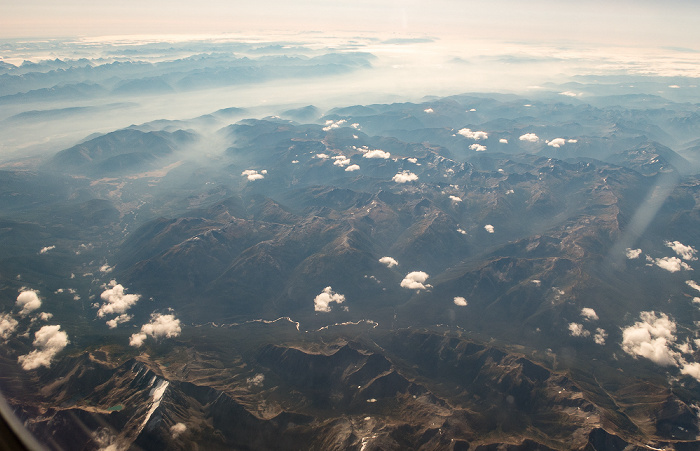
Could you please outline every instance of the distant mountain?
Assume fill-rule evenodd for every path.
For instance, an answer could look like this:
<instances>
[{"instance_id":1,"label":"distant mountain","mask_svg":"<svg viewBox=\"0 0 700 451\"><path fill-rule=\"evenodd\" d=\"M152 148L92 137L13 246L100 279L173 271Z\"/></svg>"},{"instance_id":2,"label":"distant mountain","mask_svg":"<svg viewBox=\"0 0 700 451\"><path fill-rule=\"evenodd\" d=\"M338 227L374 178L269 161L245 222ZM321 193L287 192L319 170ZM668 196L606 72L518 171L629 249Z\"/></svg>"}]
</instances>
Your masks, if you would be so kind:
<instances>
[{"instance_id":1,"label":"distant mountain","mask_svg":"<svg viewBox=\"0 0 700 451\"><path fill-rule=\"evenodd\" d=\"M178 146L192 141L195 137L192 133L180 130L175 132L144 132L132 129L125 129L106 134L92 139L60 152L55 155L47 168L56 169L73 173L92 174L96 175L121 174L137 170L141 171L155 164L157 160L170 155Z\"/></svg>"}]
</instances>

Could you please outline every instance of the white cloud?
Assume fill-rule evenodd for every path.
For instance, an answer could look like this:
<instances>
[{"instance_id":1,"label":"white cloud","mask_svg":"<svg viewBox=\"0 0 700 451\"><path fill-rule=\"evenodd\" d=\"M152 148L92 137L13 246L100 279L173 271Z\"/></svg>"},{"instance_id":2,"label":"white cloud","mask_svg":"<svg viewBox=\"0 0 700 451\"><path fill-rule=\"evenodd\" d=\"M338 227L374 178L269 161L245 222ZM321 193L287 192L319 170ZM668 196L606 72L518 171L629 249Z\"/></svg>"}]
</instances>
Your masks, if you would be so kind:
<instances>
[{"instance_id":1,"label":"white cloud","mask_svg":"<svg viewBox=\"0 0 700 451\"><path fill-rule=\"evenodd\" d=\"M432 108L428 108L423 111L426 113L434 113L434 110Z\"/></svg>"},{"instance_id":2,"label":"white cloud","mask_svg":"<svg viewBox=\"0 0 700 451\"><path fill-rule=\"evenodd\" d=\"M487 150L486 146L475 143L471 145L470 144L469 149L472 150L479 152L482 152Z\"/></svg>"},{"instance_id":3,"label":"white cloud","mask_svg":"<svg viewBox=\"0 0 700 451\"><path fill-rule=\"evenodd\" d=\"M133 334L130 338L130 346L140 347L149 335L150 336L157 340L161 338L171 338L179 336L181 332L180 320L175 318L174 314L162 314L152 313L150 322L142 326L140 332Z\"/></svg>"},{"instance_id":4,"label":"white cloud","mask_svg":"<svg viewBox=\"0 0 700 451\"><path fill-rule=\"evenodd\" d=\"M241 176L247 177L248 181L253 181L263 179L265 174L268 172L264 170L259 173L257 170L248 169L250 170L244 170L241 174Z\"/></svg>"},{"instance_id":5,"label":"white cloud","mask_svg":"<svg viewBox=\"0 0 700 451\"><path fill-rule=\"evenodd\" d=\"M641 249L635 249L627 248L626 251L626 257L629 259L635 259L639 257L641 255L642 251Z\"/></svg>"},{"instance_id":6,"label":"white cloud","mask_svg":"<svg viewBox=\"0 0 700 451\"><path fill-rule=\"evenodd\" d=\"M606 340L608 335L605 330L601 328L597 328L596 330L596 334L594 335L594 339L595 343L602 346L605 345Z\"/></svg>"},{"instance_id":7,"label":"white cloud","mask_svg":"<svg viewBox=\"0 0 700 451\"><path fill-rule=\"evenodd\" d=\"M249 386L254 386L258 387L262 386L262 385L264 381L264 374L260 373L259 373L254 376L246 379L246 381Z\"/></svg>"},{"instance_id":8,"label":"white cloud","mask_svg":"<svg viewBox=\"0 0 700 451\"><path fill-rule=\"evenodd\" d=\"M568 325L568 327L569 331L572 336L577 337L586 337L590 336L590 332L584 328L582 324L573 322Z\"/></svg>"},{"instance_id":9,"label":"white cloud","mask_svg":"<svg viewBox=\"0 0 700 451\"><path fill-rule=\"evenodd\" d=\"M36 349L27 354L18 357L18 361L24 370L30 370L35 369L41 366L50 367L51 362L54 357L69 344L68 336L64 331L60 331L60 325L45 325L35 333L33 344Z\"/></svg>"},{"instance_id":10,"label":"white cloud","mask_svg":"<svg viewBox=\"0 0 700 451\"><path fill-rule=\"evenodd\" d=\"M681 373L692 377L699 381L700 381L700 363L696 362L689 363L683 362L681 369Z\"/></svg>"},{"instance_id":11,"label":"white cloud","mask_svg":"<svg viewBox=\"0 0 700 451\"><path fill-rule=\"evenodd\" d=\"M407 170L398 173L394 176L392 177L392 181L393 181L397 183L404 183L412 181L418 180L418 176L415 174Z\"/></svg>"},{"instance_id":12,"label":"white cloud","mask_svg":"<svg viewBox=\"0 0 700 451\"><path fill-rule=\"evenodd\" d=\"M124 287L116 282L116 279L109 282L109 288L102 293L100 297L104 302L97 312L97 316L101 318L110 314L123 314L130 308L139 301L141 295L137 294L126 294Z\"/></svg>"},{"instance_id":13,"label":"white cloud","mask_svg":"<svg viewBox=\"0 0 700 451\"><path fill-rule=\"evenodd\" d=\"M665 314L661 313L657 315L655 311L645 311L640 313L640 317L641 321L637 322L633 325L623 329L623 334L622 349L627 353L634 356L640 356L648 359L662 366L678 366L677 360L679 356L677 351L672 350L670 346L675 342L676 323Z\"/></svg>"},{"instance_id":14,"label":"white cloud","mask_svg":"<svg viewBox=\"0 0 700 451\"><path fill-rule=\"evenodd\" d=\"M467 233L466 231L460 228L456 229L457 232L461 234L466 235Z\"/></svg>"},{"instance_id":15,"label":"white cloud","mask_svg":"<svg viewBox=\"0 0 700 451\"><path fill-rule=\"evenodd\" d=\"M493 225L488 224L484 226L484 228L488 233L493 234L495 231L495 229Z\"/></svg>"},{"instance_id":16,"label":"white cloud","mask_svg":"<svg viewBox=\"0 0 700 451\"><path fill-rule=\"evenodd\" d=\"M579 141L576 139L569 139L568 138L567 143L576 143Z\"/></svg>"},{"instance_id":17,"label":"white cloud","mask_svg":"<svg viewBox=\"0 0 700 451\"><path fill-rule=\"evenodd\" d=\"M676 254L684 260L691 261L697 260L697 257L695 257L696 249L691 246L687 246L678 241L667 241L663 244L672 249Z\"/></svg>"},{"instance_id":18,"label":"white cloud","mask_svg":"<svg viewBox=\"0 0 700 451\"><path fill-rule=\"evenodd\" d=\"M323 159L327 159L330 157L327 154L323 153L319 153L315 155L314 158Z\"/></svg>"},{"instance_id":19,"label":"white cloud","mask_svg":"<svg viewBox=\"0 0 700 451\"><path fill-rule=\"evenodd\" d=\"M298 164L299 162L299 160L292 160L291 163L294 164Z\"/></svg>"},{"instance_id":20,"label":"white cloud","mask_svg":"<svg viewBox=\"0 0 700 451\"><path fill-rule=\"evenodd\" d=\"M473 131L467 128L462 128L464 129L460 129L457 133L462 136L469 139L478 140L487 139L488 137L488 133L484 131Z\"/></svg>"},{"instance_id":21,"label":"white cloud","mask_svg":"<svg viewBox=\"0 0 700 451\"><path fill-rule=\"evenodd\" d=\"M529 133L519 136L519 140L523 141L534 142L538 142L539 138L536 134L532 133Z\"/></svg>"},{"instance_id":22,"label":"white cloud","mask_svg":"<svg viewBox=\"0 0 700 451\"><path fill-rule=\"evenodd\" d=\"M571 97L577 97L581 95L580 93L577 93L569 91L559 92L560 95Z\"/></svg>"},{"instance_id":23,"label":"white cloud","mask_svg":"<svg viewBox=\"0 0 700 451\"><path fill-rule=\"evenodd\" d=\"M40 254L44 254L51 250L55 249L57 247L54 245L50 245L52 246L43 247L39 252Z\"/></svg>"},{"instance_id":24,"label":"white cloud","mask_svg":"<svg viewBox=\"0 0 700 451\"><path fill-rule=\"evenodd\" d=\"M453 302L455 305L460 306L467 306L467 302L465 298L463 297L461 297L457 296L459 297L454 297Z\"/></svg>"},{"instance_id":25,"label":"white cloud","mask_svg":"<svg viewBox=\"0 0 700 451\"><path fill-rule=\"evenodd\" d=\"M415 271L407 274L400 284L401 287L410 289L421 290L426 290L432 286L428 284L424 284L430 276L428 274L422 271Z\"/></svg>"},{"instance_id":26,"label":"white cloud","mask_svg":"<svg viewBox=\"0 0 700 451\"><path fill-rule=\"evenodd\" d=\"M342 155L331 157L335 160L333 164L337 166L342 167L348 166L351 162L351 160L343 155Z\"/></svg>"},{"instance_id":27,"label":"white cloud","mask_svg":"<svg viewBox=\"0 0 700 451\"><path fill-rule=\"evenodd\" d=\"M387 159L391 157L390 153L382 150L380 149L373 149L375 150L370 150L366 152L363 154L363 158L367 158L370 159L374 158Z\"/></svg>"},{"instance_id":28,"label":"white cloud","mask_svg":"<svg viewBox=\"0 0 700 451\"><path fill-rule=\"evenodd\" d=\"M16 300L16 305L21 308L19 314L22 316L26 316L31 312L41 307L42 303L38 296L38 292L34 290L28 289L21 291Z\"/></svg>"},{"instance_id":29,"label":"white cloud","mask_svg":"<svg viewBox=\"0 0 700 451\"><path fill-rule=\"evenodd\" d=\"M360 166L356 164L353 164L345 168L346 173L347 172L351 172L355 171L360 170Z\"/></svg>"},{"instance_id":30,"label":"white cloud","mask_svg":"<svg viewBox=\"0 0 700 451\"><path fill-rule=\"evenodd\" d=\"M103 273L108 273L112 271L113 269L112 267L107 264L105 264L101 266L99 270Z\"/></svg>"},{"instance_id":31,"label":"white cloud","mask_svg":"<svg viewBox=\"0 0 700 451\"><path fill-rule=\"evenodd\" d=\"M118 316L113 319L106 321L106 323L109 327L111 329L115 328L120 324L128 322L133 318L133 316L125 313Z\"/></svg>"},{"instance_id":32,"label":"white cloud","mask_svg":"<svg viewBox=\"0 0 700 451\"><path fill-rule=\"evenodd\" d=\"M338 128L343 125L347 122L345 119L343 119L336 121L330 120L326 120L325 123L326 127L323 127L323 131L331 131L329 130ZM353 126L354 128L354 123Z\"/></svg>"},{"instance_id":33,"label":"white cloud","mask_svg":"<svg viewBox=\"0 0 700 451\"><path fill-rule=\"evenodd\" d=\"M0 313L0 339L6 340L13 334L17 327L18 323L9 313Z\"/></svg>"},{"instance_id":34,"label":"white cloud","mask_svg":"<svg viewBox=\"0 0 700 451\"><path fill-rule=\"evenodd\" d=\"M677 85L673 84L675 85L670 85L667 87L674 89L679 89L680 87L681 86Z\"/></svg>"},{"instance_id":35,"label":"white cloud","mask_svg":"<svg viewBox=\"0 0 700 451\"><path fill-rule=\"evenodd\" d=\"M452 195L449 196L449 197L453 202L458 203L462 202L462 199L460 197Z\"/></svg>"},{"instance_id":36,"label":"white cloud","mask_svg":"<svg viewBox=\"0 0 700 451\"><path fill-rule=\"evenodd\" d=\"M581 316L590 321L598 320L599 318L594 309L585 307L581 309Z\"/></svg>"},{"instance_id":37,"label":"white cloud","mask_svg":"<svg viewBox=\"0 0 700 451\"><path fill-rule=\"evenodd\" d=\"M183 423L177 423L170 427L170 432L173 439L177 438L187 430L187 426Z\"/></svg>"},{"instance_id":38,"label":"white cloud","mask_svg":"<svg viewBox=\"0 0 700 451\"><path fill-rule=\"evenodd\" d=\"M654 262L657 266L670 272L677 272L682 269L689 270L693 270L688 264L684 262L680 259L676 257L665 257L663 258L657 258Z\"/></svg>"},{"instance_id":39,"label":"white cloud","mask_svg":"<svg viewBox=\"0 0 700 451\"><path fill-rule=\"evenodd\" d=\"M338 304L342 304L345 300L345 296L341 294L336 293L332 290L331 286L327 286L321 293L315 297L314 302L314 310L318 312L330 312L331 310L330 303L334 302Z\"/></svg>"},{"instance_id":40,"label":"white cloud","mask_svg":"<svg viewBox=\"0 0 700 451\"><path fill-rule=\"evenodd\" d=\"M52 313L44 312L42 312L38 314L38 315L31 319L31 323L33 323L39 321L47 321L54 317Z\"/></svg>"},{"instance_id":41,"label":"white cloud","mask_svg":"<svg viewBox=\"0 0 700 451\"><path fill-rule=\"evenodd\" d=\"M559 148L564 145L566 144L566 140L562 138L556 138L552 140L547 142L547 145L555 148Z\"/></svg>"},{"instance_id":42,"label":"white cloud","mask_svg":"<svg viewBox=\"0 0 700 451\"><path fill-rule=\"evenodd\" d=\"M416 159L418 158L407 158L407 162L408 161L412 163L416 164L418 160Z\"/></svg>"},{"instance_id":43,"label":"white cloud","mask_svg":"<svg viewBox=\"0 0 700 451\"><path fill-rule=\"evenodd\" d=\"M506 144L508 144L508 140L504 138L500 138L502 139L499 139L499 143Z\"/></svg>"},{"instance_id":44,"label":"white cloud","mask_svg":"<svg viewBox=\"0 0 700 451\"><path fill-rule=\"evenodd\" d=\"M700 285L695 282L696 281L691 280L687 280L686 283L689 286L694 289L698 291L700 291Z\"/></svg>"},{"instance_id":45,"label":"white cloud","mask_svg":"<svg viewBox=\"0 0 700 451\"><path fill-rule=\"evenodd\" d=\"M379 262L385 265L389 268L391 268L398 265L398 261L391 257L385 256L381 258L380 257Z\"/></svg>"}]
</instances>

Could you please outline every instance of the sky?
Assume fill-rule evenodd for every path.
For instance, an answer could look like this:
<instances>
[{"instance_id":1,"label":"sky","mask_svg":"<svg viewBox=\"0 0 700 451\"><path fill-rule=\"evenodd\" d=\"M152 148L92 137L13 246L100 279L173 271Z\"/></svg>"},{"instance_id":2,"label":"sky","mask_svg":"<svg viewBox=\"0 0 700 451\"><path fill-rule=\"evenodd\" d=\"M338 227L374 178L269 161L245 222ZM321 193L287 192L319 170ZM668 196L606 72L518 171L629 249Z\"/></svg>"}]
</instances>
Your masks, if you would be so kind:
<instances>
[{"instance_id":1,"label":"sky","mask_svg":"<svg viewBox=\"0 0 700 451\"><path fill-rule=\"evenodd\" d=\"M357 0L350 2L331 0L308 0L300 2L281 0L235 1L211 0L194 2L187 0L89 0L24 0L0 2L0 38L115 35L132 34L173 34L277 31L372 32L402 34L411 33L519 40L566 41L628 45L681 46L700 51L700 27L696 26L700 13L700 2L685 0L668 0L663 2L647 0L589 0L585 2L564 0L480 0L474 1L452 0Z\"/></svg>"}]
</instances>

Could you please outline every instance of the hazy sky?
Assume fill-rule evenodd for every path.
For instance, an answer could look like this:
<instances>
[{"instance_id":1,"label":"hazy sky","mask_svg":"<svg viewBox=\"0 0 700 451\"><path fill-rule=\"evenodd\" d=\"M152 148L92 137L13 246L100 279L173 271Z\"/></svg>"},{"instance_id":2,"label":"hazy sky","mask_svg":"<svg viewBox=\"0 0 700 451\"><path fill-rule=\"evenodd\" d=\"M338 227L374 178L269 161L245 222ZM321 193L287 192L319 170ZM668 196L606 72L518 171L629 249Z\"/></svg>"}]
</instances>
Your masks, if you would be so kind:
<instances>
[{"instance_id":1,"label":"hazy sky","mask_svg":"<svg viewBox=\"0 0 700 451\"><path fill-rule=\"evenodd\" d=\"M431 1L405 0L357 0L342 2L334 0L315 0L296 2L286 0L250 1L226 0L119 0L21 0L0 1L0 37L33 37L169 33L216 33L269 30L292 31L302 30L404 33L416 33L437 35L452 34L473 37L531 40L562 40L629 45L663 45L686 46L700 51L700 2L692 0L592 0L582 1L556 0L435 0Z\"/></svg>"}]
</instances>

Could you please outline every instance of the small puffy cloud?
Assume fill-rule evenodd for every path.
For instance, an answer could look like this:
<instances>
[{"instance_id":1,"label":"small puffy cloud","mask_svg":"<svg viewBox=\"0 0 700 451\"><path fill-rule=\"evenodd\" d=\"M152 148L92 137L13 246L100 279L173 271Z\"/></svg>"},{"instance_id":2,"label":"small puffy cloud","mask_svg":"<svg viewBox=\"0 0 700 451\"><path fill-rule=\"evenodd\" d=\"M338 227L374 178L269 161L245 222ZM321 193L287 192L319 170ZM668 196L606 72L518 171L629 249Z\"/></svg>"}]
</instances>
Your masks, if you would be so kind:
<instances>
[{"instance_id":1,"label":"small puffy cloud","mask_svg":"<svg viewBox=\"0 0 700 451\"><path fill-rule=\"evenodd\" d=\"M347 172L351 172L355 171L360 170L360 166L356 164L352 164L345 168L346 173Z\"/></svg>"},{"instance_id":2,"label":"small puffy cloud","mask_svg":"<svg viewBox=\"0 0 700 451\"><path fill-rule=\"evenodd\" d=\"M566 140L562 138L556 138L550 141L547 141L547 145L551 147L558 148L566 144Z\"/></svg>"},{"instance_id":3,"label":"small puffy cloud","mask_svg":"<svg viewBox=\"0 0 700 451\"><path fill-rule=\"evenodd\" d=\"M254 376L246 379L246 381L249 386L254 386L258 387L262 386L262 385L264 381L264 374L260 373L259 373Z\"/></svg>"},{"instance_id":4,"label":"small puffy cloud","mask_svg":"<svg viewBox=\"0 0 700 451\"><path fill-rule=\"evenodd\" d=\"M449 196L449 197L453 202L458 203L462 202L462 199L460 197L452 195Z\"/></svg>"},{"instance_id":5,"label":"small puffy cloud","mask_svg":"<svg viewBox=\"0 0 700 451\"><path fill-rule=\"evenodd\" d=\"M373 149L375 150L370 150L366 152L363 154L363 158L364 158L373 159L371 158L387 159L391 157L391 153L384 151L380 149Z\"/></svg>"},{"instance_id":6,"label":"small puffy cloud","mask_svg":"<svg viewBox=\"0 0 700 451\"><path fill-rule=\"evenodd\" d=\"M466 235L467 235L467 232L464 230L460 228L457 228L456 231L461 234Z\"/></svg>"},{"instance_id":7,"label":"small puffy cloud","mask_svg":"<svg viewBox=\"0 0 700 451\"><path fill-rule=\"evenodd\" d=\"M605 345L606 340L608 335L606 331L605 330L601 328L597 328L595 333L594 338L595 343L602 346Z\"/></svg>"},{"instance_id":8,"label":"small puffy cloud","mask_svg":"<svg viewBox=\"0 0 700 451\"><path fill-rule=\"evenodd\" d=\"M315 155L314 158L321 159L327 159L330 157L327 154L323 153L319 153Z\"/></svg>"},{"instance_id":9,"label":"small puffy cloud","mask_svg":"<svg viewBox=\"0 0 700 451\"><path fill-rule=\"evenodd\" d=\"M424 108L424 112L429 114L434 113L434 110L431 108L426 108L425 110Z\"/></svg>"},{"instance_id":10,"label":"small puffy cloud","mask_svg":"<svg viewBox=\"0 0 700 451\"><path fill-rule=\"evenodd\" d=\"M688 375L694 378L700 382L700 363L696 362L686 363L688 362L683 362L680 370L682 374Z\"/></svg>"},{"instance_id":11,"label":"small puffy cloud","mask_svg":"<svg viewBox=\"0 0 700 451\"><path fill-rule=\"evenodd\" d=\"M27 289L20 292L16 300L16 305L21 308L19 313L21 316L25 316L37 309L40 308L42 303L38 296L38 292L34 290Z\"/></svg>"},{"instance_id":12,"label":"small puffy cloud","mask_svg":"<svg viewBox=\"0 0 700 451\"><path fill-rule=\"evenodd\" d=\"M260 172L260 174L257 170L253 170L249 169L250 170L244 170L241 174L242 176L247 177L248 181L252 181L259 180L264 178L264 173L266 173L266 171Z\"/></svg>"},{"instance_id":13,"label":"small puffy cloud","mask_svg":"<svg viewBox=\"0 0 700 451\"><path fill-rule=\"evenodd\" d=\"M330 131L331 129L335 129L340 127L348 122L344 119L343 119L336 121L330 120L326 120L325 123L325 127L323 127L323 131Z\"/></svg>"},{"instance_id":14,"label":"small puffy cloud","mask_svg":"<svg viewBox=\"0 0 700 451\"><path fill-rule=\"evenodd\" d=\"M425 283L429 277L429 275L422 271L415 271L407 274L400 284L401 287L410 289L419 290L425 290L431 287L431 285Z\"/></svg>"},{"instance_id":15,"label":"small puffy cloud","mask_svg":"<svg viewBox=\"0 0 700 451\"><path fill-rule=\"evenodd\" d=\"M484 131L472 131L471 129L465 128L461 128L457 133L462 136L469 139L478 140L487 139L488 137L488 133Z\"/></svg>"},{"instance_id":16,"label":"small puffy cloud","mask_svg":"<svg viewBox=\"0 0 700 451\"><path fill-rule=\"evenodd\" d=\"M488 224L484 226L484 228L488 233L493 234L495 231L494 225Z\"/></svg>"},{"instance_id":17,"label":"small puffy cloud","mask_svg":"<svg viewBox=\"0 0 700 451\"><path fill-rule=\"evenodd\" d=\"M560 95L571 97L577 97L581 95L580 93L577 93L570 91L559 92Z\"/></svg>"},{"instance_id":18,"label":"small puffy cloud","mask_svg":"<svg viewBox=\"0 0 700 451\"><path fill-rule=\"evenodd\" d=\"M691 261L697 260L697 257L695 257L697 250L691 246L687 246L678 241L667 241L663 244L672 249L676 254L684 260Z\"/></svg>"},{"instance_id":19,"label":"small puffy cloud","mask_svg":"<svg viewBox=\"0 0 700 451\"><path fill-rule=\"evenodd\" d=\"M52 246L43 247L39 252L40 254L44 254L51 250L55 249L57 247L54 245L50 245Z\"/></svg>"},{"instance_id":20,"label":"small puffy cloud","mask_svg":"<svg viewBox=\"0 0 700 451\"><path fill-rule=\"evenodd\" d=\"M130 345L136 347L140 347L147 338L149 336L157 340L161 338L171 338L179 336L181 332L180 320L175 318L174 314L162 314L152 313L150 322L142 326L140 332L133 334L130 338Z\"/></svg>"},{"instance_id":21,"label":"small puffy cloud","mask_svg":"<svg viewBox=\"0 0 700 451\"><path fill-rule=\"evenodd\" d=\"M0 339L7 340L15 331L17 327L18 323L9 313L0 313Z\"/></svg>"},{"instance_id":22,"label":"small puffy cloud","mask_svg":"<svg viewBox=\"0 0 700 451\"><path fill-rule=\"evenodd\" d=\"M398 173L392 177L392 181L396 182L397 183L406 183L412 181L418 180L418 176L414 173L411 172L407 170L405 170Z\"/></svg>"},{"instance_id":23,"label":"small puffy cloud","mask_svg":"<svg viewBox=\"0 0 700 451\"><path fill-rule=\"evenodd\" d=\"M416 159L418 158L416 158L410 157L412 158L407 158L407 162L408 161L412 163L416 164L418 160Z\"/></svg>"},{"instance_id":24,"label":"small puffy cloud","mask_svg":"<svg viewBox=\"0 0 700 451\"><path fill-rule=\"evenodd\" d=\"M688 264L684 262L680 259L676 257L665 257L655 259L654 263L659 267L670 272L677 272L683 269L686 270L693 270Z\"/></svg>"},{"instance_id":25,"label":"small puffy cloud","mask_svg":"<svg viewBox=\"0 0 700 451\"><path fill-rule=\"evenodd\" d=\"M106 321L106 323L109 327L111 329L115 328L120 324L128 322L134 317L125 313L118 316L113 319Z\"/></svg>"},{"instance_id":26,"label":"small puffy cloud","mask_svg":"<svg viewBox=\"0 0 700 451\"><path fill-rule=\"evenodd\" d=\"M677 85L673 84L675 85L670 85L667 87L674 89L679 89L680 87L681 86Z\"/></svg>"},{"instance_id":27,"label":"small puffy cloud","mask_svg":"<svg viewBox=\"0 0 700 451\"><path fill-rule=\"evenodd\" d=\"M635 249L627 248L626 251L626 257L629 259L635 259L639 257L641 255L642 251L641 249Z\"/></svg>"},{"instance_id":28,"label":"small puffy cloud","mask_svg":"<svg viewBox=\"0 0 700 451\"><path fill-rule=\"evenodd\" d=\"M539 141L539 137L536 134L532 133L526 133L528 134L521 135L519 138L520 141L537 142Z\"/></svg>"},{"instance_id":29,"label":"small puffy cloud","mask_svg":"<svg viewBox=\"0 0 700 451\"><path fill-rule=\"evenodd\" d=\"M107 288L100 296L104 302L97 312L97 316L101 318L110 314L123 314L130 308L139 301L141 295L137 294L126 294L124 287L116 282L116 280L111 280Z\"/></svg>"},{"instance_id":30,"label":"small puffy cloud","mask_svg":"<svg viewBox=\"0 0 700 451\"><path fill-rule=\"evenodd\" d=\"M623 334L622 349L627 353L635 357L640 356L648 359L662 366L678 366L678 352L673 350L671 346L675 341L676 323L665 314L661 313L657 315L655 311L645 311L640 313L640 317L641 321L637 322L633 325L622 330Z\"/></svg>"},{"instance_id":31,"label":"small puffy cloud","mask_svg":"<svg viewBox=\"0 0 700 451\"><path fill-rule=\"evenodd\" d=\"M576 139L569 139L568 138L567 143L576 143L579 141Z\"/></svg>"},{"instance_id":32,"label":"small puffy cloud","mask_svg":"<svg viewBox=\"0 0 700 451\"><path fill-rule=\"evenodd\" d=\"M585 307L581 309L581 316L587 320L591 321L595 321L599 319L599 318L594 309Z\"/></svg>"},{"instance_id":33,"label":"small puffy cloud","mask_svg":"<svg viewBox=\"0 0 700 451\"><path fill-rule=\"evenodd\" d=\"M460 306L467 306L467 302L465 298L463 297L461 297L457 296L459 297L454 297L453 302L455 305Z\"/></svg>"},{"instance_id":34,"label":"small puffy cloud","mask_svg":"<svg viewBox=\"0 0 700 451\"><path fill-rule=\"evenodd\" d=\"M68 336L65 332L60 330L61 325L45 325L35 333L33 345L36 349L27 354L18 357L18 361L24 370L30 370L35 369L41 366L50 367L51 362L54 357L69 344Z\"/></svg>"},{"instance_id":35,"label":"small puffy cloud","mask_svg":"<svg viewBox=\"0 0 700 451\"><path fill-rule=\"evenodd\" d=\"M500 138L502 139L499 139L499 143L506 144L508 144L508 140L504 138Z\"/></svg>"},{"instance_id":36,"label":"small puffy cloud","mask_svg":"<svg viewBox=\"0 0 700 451\"><path fill-rule=\"evenodd\" d=\"M292 160L291 163L294 164L298 164L299 162L299 160Z\"/></svg>"},{"instance_id":37,"label":"small puffy cloud","mask_svg":"<svg viewBox=\"0 0 700 451\"><path fill-rule=\"evenodd\" d=\"M31 319L31 323L34 323L38 321L47 321L54 317L52 313L44 312L42 312L38 314L38 315Z\"/></svg>"},{"instance_id":38,"label":"small puffy cloud","mask_svg":"<svg viewBox=\"0 0 700 451\"><path fill-rule=\"evenodd\" d=\"M345 296L341 294L337 293L333 291L331 286L327 286L321 293L315 297L314 302L314 310L318 312L330 312L331 308L330 304L334 302L338 304L342 304L345 300Z\"/></svg>"},{"instance_id":39,"label":"small puffy cloud","mask_svg":"<svg viewBox=\"0 0 700 451\"><path fill-rule=\"evenodd\" d=\"M175 439L177 438L187 430L187 426L183 423L177 423L170 427L171 438Z\"/></svg>"},{"instance_id":40,"label":"small puffy cloud","mask_svg":"<svg viewBox=\"0 0 700 451\"><path fill-rule=\"evenodd\" d=\"M340 167L344 167L348 166L351 162L351 160L343 155L338 155L340 156L334 156L333 159L335 160L333 164Z\"/></svg>"},{"instance_id":41,"label":"small puffy cloud","mask_svg":"<svg viewBox=\"0 0 700 451\"><path fill-rule=\"evenodd\" d=\"M107 264L105 264L101 266L99 270L103 273L108 273L112 271L113 269L112 267Z\"/></svg>"},{"instance_id":42,"label":"small puffy cloud","mask_svg":"<svg viewBox=\"0 0 700 451\"><path fill-rule=\"evenodd\" d=\"M398 261L393 258L388 256L385 256L381 258L380 257L379 262L385 265L389 268L391 268L398 265Z\"/></svg>"},{"instance_id":43,"label":"small puffy cloud","mask_svg":"<svg viewBox=\"0 0 700 451\"><path fill-rule=\"evenodd\" d=\"M470 144L469 149L472 150L479 152L482 152L487 150L486 146L475 143L471 145Z\"/></svg>"},{"instance_id":44,"label":"small puffy cloud","mask_svg":"<svg viewBox=\"0 0 700 451\"><path fill-rule=\"evenodd\" d=\"M689 286L694 289L698 291L700 291L700 285L694 281L692 280L687 280L686 283Z\"/></svg>"},{"instance_id":45,"label":"small puffy cloud","mask_svg":"<svg viewBox=\"0 0 700 451\"><path fill-rule=\"evenodd\" d=\"M568 325L568 327L569 331L571 335L571 336L578 337L586 337L590 336L590 332L584 328L582 324L573 322Z\"/></svg>"}]
</instances>

